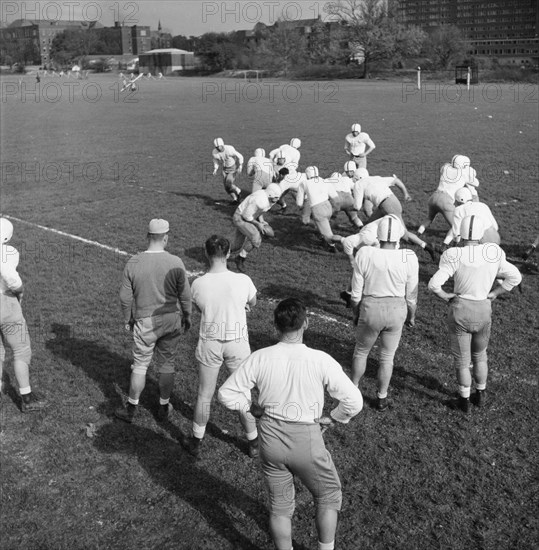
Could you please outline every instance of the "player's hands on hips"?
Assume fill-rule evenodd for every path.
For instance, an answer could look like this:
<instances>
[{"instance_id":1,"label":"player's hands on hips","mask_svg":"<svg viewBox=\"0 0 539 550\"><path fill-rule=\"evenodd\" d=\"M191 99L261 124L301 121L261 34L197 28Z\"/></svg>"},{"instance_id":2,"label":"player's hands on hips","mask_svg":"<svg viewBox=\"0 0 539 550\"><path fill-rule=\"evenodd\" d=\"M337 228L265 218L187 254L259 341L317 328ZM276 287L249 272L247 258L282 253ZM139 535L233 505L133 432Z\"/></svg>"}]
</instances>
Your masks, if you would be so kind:
<instances>
[{"instance_id":1,"label":"player's hands on hips","mask_svg":"<svg viewBox=\"0 0 539 550\"><path fill-rule=\"evenodd\" d=\"M251 403L250 412L254 418L260 418L264 415L265 409L258 404L253 402L254 403Z\"/></svg>"},{"instance_id":2,"label":"player's hands on hips","mask_svg":"<svg viewBox=\"0 0 539 550\"><path fill-rule=\"evenodd\" d=\"M335 420L329 416L323 416L319 419L319 423L321 428L322 433L325 433L324 432L335 424Z\"/></svg>"},{"instance_id":3,"label":"player's hands on hips","mask_svg":"<svg viewBox=\"0 0 539 550\"><path fill-rule=\"evenodd\" d=\"M405 201L406 202L411 202L413 200L410 194L408 194L404 197Z\"/></svg>"},{"instance_id":4,"label":"player's hands on hips","mask_svg":"<svg viewBox=\"0 0 539 550\"><path fill-rule=\"evenodd\" d=\"M133 332L134 323L134 319L132 319L128 322L124 324L126 325L124 327L127 332Z\"/></svg>"}]
</instances>

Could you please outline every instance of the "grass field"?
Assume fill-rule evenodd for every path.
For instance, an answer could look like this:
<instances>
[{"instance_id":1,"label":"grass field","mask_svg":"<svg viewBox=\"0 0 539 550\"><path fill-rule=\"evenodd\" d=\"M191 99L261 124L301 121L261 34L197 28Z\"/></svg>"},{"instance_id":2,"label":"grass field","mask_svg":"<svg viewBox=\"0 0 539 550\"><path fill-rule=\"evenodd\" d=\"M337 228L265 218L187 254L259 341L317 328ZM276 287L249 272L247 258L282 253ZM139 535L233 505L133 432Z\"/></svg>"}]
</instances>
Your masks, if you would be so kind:
<instances>
[{"instance_id":1,"label":"grass field","mask_svg":"<svg viewBox=\"0 0 539 550\"><path fill-rule=\"evenodd\" d=\"M405 220L414 230L425 215L427 198L437 185L439 166L458 153L469 155L478 174L480 198L490 206L501 227L502 245L511 257L522 253L536 237L538 225L538 94L537 85L478 85L472 92L435 82L420 94L408 83L371 81L242 83L236 80L201 79L143 80L137 94L120 96L116 77L107 74L84 81L43 80L36 96L31 76L1 78L2 214L16 217L13 244L21 253L19 271L26 286L23 307L33 341L32 384L52 402L42 414L22 415L10 360L5 367L1 441L1 549L270 549L265 492L259 466L245 455L246 445L234 415L215 404L201 460L193 462L176 442L179 432L189 430L198 381L194 356L198 322L183 339L173 400L175 411L172 424L160 425L155 418L158 389L152 373L141 401L142 414L132 427L112 418L127 392L131 347L119 312L118 287L127 255L144 249L146 223L155 216L171 221L170 251L181 256L192 274L204 270L203 242L212 232L232 236L231 207L219 177L211 178L212 139L220 135L248 158L257 146L270 150L294 137L302 138L302 167L315 163L324 177L344 165L343 137L358 120L378 146L369 159L370 173L400 176L415 200L405 206ZM524 275L523 293L514 292L495 302L489 358L489 406L466 417L443 404L457 392L445 325L445 305L427 292L426 284L437 268L420 250L420 294L416 328L403 333L390 390L391 410L381 415L371 408L375 395L377 359L374 353L361 388L367 404L351 423L326 432L325 438L343 482L344 500L337 541L341 549L533 549L538 541L537 420L537 275ZM325 252L312 229L302 227L294 212L267 216L277 234L248 259L248 272L258 289L260 301L248 319L253 350L275 342L271 319L275 300L289 296L303 297L313 313L306 343L332 354L349 373L354 342L350 313L337 297L350 275L346 257ZM316 547L311 495L299 486L294 527L295 550ZM428 235L440 244L446 227L438 219ZM43 226L107 246L112 250L46 230ZM350 233L344 217L337 218L336 233ZM239 185L250 190L244 174Z\"/></svg>"}]
</instances>

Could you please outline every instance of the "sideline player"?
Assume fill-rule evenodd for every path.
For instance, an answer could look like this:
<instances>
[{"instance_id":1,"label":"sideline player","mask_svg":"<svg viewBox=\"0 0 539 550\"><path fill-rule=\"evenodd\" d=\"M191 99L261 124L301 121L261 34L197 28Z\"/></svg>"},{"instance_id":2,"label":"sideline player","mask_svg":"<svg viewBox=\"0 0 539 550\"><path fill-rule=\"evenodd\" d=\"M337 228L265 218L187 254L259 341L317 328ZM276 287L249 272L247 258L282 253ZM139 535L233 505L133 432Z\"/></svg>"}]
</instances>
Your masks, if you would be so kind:
<instances>
[{"instance_id":1,"label":"sideline player","mask_svg":"<svg viewBox=\"0 0 539 550\"><path fill-rule=\"evenodd\" d=\"M227 260L230 255L230 242L222 236L212 235L205 243L205 252L210 266L207 273L193 281L191 288L193 302L201 313L199 339L195 354L198 364L199 380L197 401L195 406L191 438L181 438L182 445L192 455L196 457L200 452L200 445L204 437L210 414L210 407L215 391L220 368L224 364L230 373L234 372L240 364L250 353L247 325L246 312L256 305L256 289L251 279L245 274L230 272L227 267ZM255 419L249 412L239 410L239 418L248 440L248 454L253 458L258 456L258 436Z\"/></svg>"},{"instance_id":2,"label":"sideline player","mask_svg":"<svg viewBox=\"0 0 539 550\"><path fill-rule=\"evenodd\" d=\"M499 245L501 241L500 236L498 231L499 227L489 207L483 203L473 201L473 195L467 187L463 187L456 192L455 197L455 207L453 223L446 236L443 243L446 248L454 239L457 244L461 239L460 229L463 219L469 216L474 215L481 219L484 231L483 242L487 242L494 243Z\"/></svg>"},{"instance_id":3,"label":"sideline player","mask_svg":"<svg viewBox=\"0 0 539 550\"><path fill-rule=\"evenodd\" d=\"M355 162L358 168L367 168L367 155L371 153L376 147L368 134L364 132L361 132L361 124L356 123L351 126L351 133L346 135L344 148L350 159Z\"/></svg>"},{"instance_id":4,"label":"sideline player","mask_svg":"<svg viewBox=\"0 0 539 550\"><path fill-rule=\"evenodd\" d=\"M245 263L247 256L254 248L258 249L261 245L262 235L268 234L271 229L268 223L264 221L263 214L271 209L274 204L278 201L281 195L281 188L274 183L269 185L266 189L262 189L246 197L243 201L237 208L233 216L233 224L236 229L236 233L232 250L233 253L238 253L234 261L239 272L245 272Z\"/></svg>"},{"instance_id":5,"label":"sideline player","mask_svg":"<svg viewBox=\"0 0 539 550\"><path fill-rule=\"evenodd\" d=\"M404 322L410 327L414 327L417 304L419 269L418 259L414 252L408 249L398 249L398 244L403 231L400 221L392 216L385 216L378 226L377 237L381 248L366 246L359 249L355 258L355 267L352 279L351 302L354 315L354 322L357 326L356 341L352 366L352 381L357 386L365 372L369 353L380 335L381 342L377 388L377 409L382 412L388 408L387 398L388 390L393 370L393 360L400 341Z\"/></svg>"},{"instance_id":6,"label":"sideline player","mask_svg":"<svg viewBox=\"0 0 539 550\"><path fill-rule=\"evenodd\" d=\"M276 549L292 549L292 521L295 505L294 477L298 477L314 497L316 511L316 527L318 534L318 548L330 550L334 548L338 516L342 503L342 491L339 477L330 454L325 447L320 427L320 420L324 404L324 390L340 402L330 413L331 421L347 424L364 407L360 391L354 386L341 367L330 355L303 345L303 335L308 326L307 310L300 300L289 298L279 303L274 312L274 324L280 337L277 344L256 351L248 357L220 388L218 395L220 403L233 410L248 410L252 406L247 396L255 385L259 391L258 405L260 450L262 469L270 497L270 532Z\"/></svg>"},{"instance_id":7,"label":"sideline player","mask_svg":"<svg viewBox=\"0 0 539 550\"><path fill-rule=\"evenodd\" d=\"M403 182L395 176L390 177L370 176L368 171L363 168L358 168L355 173L354 199L355 203L355 207L359 212L365 199L369 200L373 206L373 212L367 221L366 225L378 219L390 214L396 215L402 223L404 230L404 235L403 240L417 245L429 253L432 261L435 261L435 246L424 241L417 236L407 230L402 214L402 206L400 202L390 189L391 186L396 186L403 192L405 200L408 202L412 200Z\"/></svg>"},{"instance_id":8,"label":"sideline player","mask_svg":"<svg viewBox=\"0 0 539 550\"><path fill-rule=\"evenodd\" d=\"M417 231L418 235L422 235L432 223L438 214L442 214L448 225L452 227L455 207L455 193L460 189L469 183L468 171L470 159L462 155L455 155L450 163L444 164L440 171L440 178L437 190L431 196L428 201L428 217L420 226ZM473 174L476 174L474 169Z\"/></svg>"},{"instance_id":9,"label":"sideline player","mask_svg":"<svg viewBox=\"0 0 539 550\"><path fill-rule=\"evenodd\" d=\"M215 138L214 143L214 148L212 152L213 164L214 168L213 173L214 177L219 169L219 165L222 164L223 185L226 191L232 198L234 202L239 202L241 191L234 183L237 175L241 174L244 162L244 158L232 145L225 145L222 138Z\"/></svg>"},{"instance_id":10,"label":"sideline player","mask_svg":"<svg viewBox=\"0 0 539 550\"><path fill-rule=\"evenodd\" d=\"M448 249L442 255L438 270L428 283L429 290L449 304L447 319L451 351L457 379L459 396L456 403L451 403L465 413L469 413L472 378L469 366L472 361L476 392L472 400L475 405L480 406L484 405L486 400L485 394L488 373L487 352L491 327L491 302L501 294L520 284L522 277L518 269L507 261L504 251L495 243L481 243L484 233L484 226L480 216L472 215L462 220L459 232L462 238L462 246ZM453 292L446 292L441 288L452 277L454 281ZM501 283L492 289L495 279L502 279Z\"/></svg>"},{"instance_id":11,"label":"sideline player","mask_svg":"<svg viewBox=\"0 0 539 550\"><path fill-rule=\"evenodd\" d=\"M264 148L257 148L254 152L254 156L249 159L247 165L246 172L248 176L252 177L252 193L261 189L264 189L274 181L276 176L272 161L264 155L266 155Z\"/></svg>"},{"instance_id":12,"label":"sideline player","mask_svg":"<svg viewBox=\"0 0 539 550\"><path fill-rule=\"evenodd\" d=\"M333 234L330 224L330 221L333 211L330 199L334 200L338 199L338 194L330 181L319 177L318 167L310 166L306 168L305 174L307 179L299 188L297 193L296 202L299 208L304 207L305 198L307 198L312 214L314 220L319 232L322 236L329 247L330 252L335 253L336 249L335 242L342 242L343 236Z\"/></svg>"},{"instance_id":13,"label":"sideline player","mask_svg":"<svg viewBox=\"0 0 539 550\"><path fill-rule=\"evenodd\" d=\"M22 311L21 304L24 290L23 283L17 271L19 260L19 252L12 246L8 244L13 234L13 224L6 218L0 218L0 250L1 254L0 263L0 405L2 397L3 366L5 361L5 347L9 347L13 353L13 367L18 386L21 399L21 411L26 413L44 409L48 405L47 401L31 390L29 368L32 357L30 338L25 318Z\"/></svg>"},{"instance_id":14,"label":"sideline player","mask_svg":"<svg viewBox=\"0 0 539 550\"><path fill-rule=\"evenodd\" d=\"M134 341L133 362L131 369L129 395L127 405L116 410L116 417L126 422L132 422L136 413L140 395L145 387L147 370L155 350L156 364L159 374L160 404L157 415L159 420L166 420L172 408L170 400L174 382L174 369L182 328L188 330L191 325L191 311L192 307L190 287L184 265L180 258L169 253L164 249L168 246L169 223L162 219L152 219L148 227L148 246L147 250L132 257L125 266L120 291L120 300L126 330L132 332Z\"/></svg>"}]
</instances>

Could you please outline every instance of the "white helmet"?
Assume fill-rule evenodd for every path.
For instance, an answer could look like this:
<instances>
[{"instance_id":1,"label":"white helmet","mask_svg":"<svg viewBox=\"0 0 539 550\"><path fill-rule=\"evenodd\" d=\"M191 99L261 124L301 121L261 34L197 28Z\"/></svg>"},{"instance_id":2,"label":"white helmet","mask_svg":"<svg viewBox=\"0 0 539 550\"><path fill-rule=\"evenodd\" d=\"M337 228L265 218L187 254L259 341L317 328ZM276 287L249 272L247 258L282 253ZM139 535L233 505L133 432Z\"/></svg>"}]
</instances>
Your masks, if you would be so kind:
<instances>
[{"instance_id":1,"label":"white helmet","mask_svg":"<svg viewBox=\"0 0 539 550\"><path fill-rule=\"evenodd\" d=\"M462 204L472 201L473 199L471 191L466 187L461 187L455 194L455 201Z\"/></svg>"},{"instance_id":2,"label":"white helmet","mask_svg":"<svg viewBox=\"0 0 539 550\"><path fill-rule=\"evenodd\" d=\"M279 185L273 183L269 185L268 186L265 190L267 194L268 198L280 198L282 191Z\"/></svg>"},{"instance_id":3,"label":"white helmet","mask_svg":"<svg viewBox=\"0 0 539 550\"><path fill-rule=\"evenodd\" d=\"M254 156L257 157L265 157L266 154L264 149L262 148L257 148L254 152Z\"/></svg>"},{"instance_id":4,"label":"white helmet","mask_svg":"<svg viewBox=\"0 0 539 550\"><path fill-rule=\"evenodd\" d=\"M403 230L402 225L400 221L396 216L392 215L386 215L381 221L378 225L377 232L377 237L380 242L398 242L403 234Z\"/></svg>"},{"instance_id":5,"label":"white helmet","mask_svg":"<svg viewBox=\"0 0 539 550\"><path fill-rule=\"evenodd\" d=\"M346 172L351 171L355 171L357 168L357 166L355 162L351 160L349 161L347 161L344 166L344 169Z\"/></svg>"},{"instance_id":6,"label":"white helmet","mask_svg":"<svg viewBox=\"0 0 539 550\"><path fill-rule=\"evenodd\" d=\"M367 169L365 168L357 168L359 169L355 170L354 177L358 179L363 179L361 178L369 177L369 173Z\"/></svg>"},{"instance_id":7,"label":"white helmet","mask_svg":"<svg viewBox=\"0 0 539 550\"><path fill-rule=\"evenodd\" d=\"M301 140L298 138L292 138L290 142L290 146L295 147L293 148L299 149L301 146Z\"/></svg>"},{"instance_id":8,"label":"white helmet","mask_svg":"<svg viewBox=\"0 0 539 550\"><path fill-rule=\"evenodd\" d=\"M13 225L8 219L4 218L0 218L0 243L4 244L10 241L12 237L13 233Z\"/></svg>"},{"instance_id":9,"label":"white helmet","mask_svg":"<svg viewBox=\"0 0 539 550\"><path fill-rule=\"evenodd\" d=\"M222 138L215 138L213 143L215 144L213 145L217 148L221 146L224 146L224 142Z\"/></svg>"},{"instance_id":10,"label":"white helmet","mask_svg":"<svg viewBox=\"0 0 539 550\"><path fill-rule=\"evenodd\" d=\"M467 157L463 155L455 155L452 159L451 164L456 168L463 168L470 165L470 159Z\"/></svg>"},{"instance_id":11,"label":"white helmet","mask_svg":"<svg viewBox=\"0 0 539 550\"><path fill-rule=\"evenodd\" d=\"M305 169L305 174L308 180L319 176L319 172L317 167L315 166L310 166Z\"/></svg>"},{"instance_id":12,"label":"white helmet","mask_svg":"<svg viewBox=\"0 0 539 550\"><path fill-rule=\"evenodd\" d=\"M483 237L485 229L482 220L477 216L473 215L464 218L461 223L460 229L460 233L461 239L471 241L479 240Z\"/></svg>"},{"instance_id":13,"label":"white helmet","mask_svg":"<svg viewBox=\"0 0 539 550\"><path fill-rule=\"evenodd\" d=\"M351 128L352 132L356 132L360 133L361 131L361 125L358 123L354 123Z\"/></svg>"}]
</instances>

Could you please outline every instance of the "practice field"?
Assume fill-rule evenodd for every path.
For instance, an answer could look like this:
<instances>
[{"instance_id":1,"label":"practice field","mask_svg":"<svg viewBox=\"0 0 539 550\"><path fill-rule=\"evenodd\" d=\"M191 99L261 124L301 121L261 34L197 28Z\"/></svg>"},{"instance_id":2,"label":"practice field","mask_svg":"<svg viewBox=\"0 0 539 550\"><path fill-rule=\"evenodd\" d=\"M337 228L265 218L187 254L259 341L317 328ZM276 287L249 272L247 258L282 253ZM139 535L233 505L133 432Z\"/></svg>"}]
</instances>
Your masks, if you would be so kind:
<instances>
[{"instance_id":1,"label":"practice field","mask_svg":"<svg viewBox=\"0 0 539 550\"><path fill-rule=\"evenodd\" d=\"M194 356L199 318L183 339L173 400L175 413L170 424L159 424L155 418L159 391L152 373L141 399L141 414L132 426L113 419L113 412L125 398L128 386L131 346L121 318L118 296L120 277L128 255L144 249L147 222L157 216L171 222L170 251L181 256L192 276L205 270L203 241L214 232L232 237L232 207L218 176L212 178L211 143L218 135L249 158L257 146L269 151L297 136L302 140L301 168L315 163L324 177L344 166L344 137L353 122L360 122L378 147L369 157L370 174L400 176L415 199L404 206L404 219L413 231L425 217L427 199L436 187L440 166L457 153L469 155L480 182L479 193L500 223L503 247L511 258L521 255L538 232L538 86L486 84L471 89L431 82L419 92L412 83L372 81L303 82L196 79L141 80L136 93L120 93L121 83L114 75L92 76L87 80L44 78L39 86L28 76L1 78L1 212L14 220L13 244L20 252L19 272L25 284L23 307L32 339L31 384L48 397L51 406L41 414L21 415L10 355L5 367L1 424L1 549L270 549L265 491L259 465L245 454L247 446L235 416L215 403L200 461L194 461L178 446L178 434L189 430L198 383ZM532 549L538 541L537 429L537 274L525 274L522 288L494 302L492 336L489 351L489 406L466 417L445 406L457 389L449 353L444 304L428 293L426 286L436 267L425 252L416 249L420 262L420 293L416 327L403 333L390 389L390 409L381 415L374 410L377 358L373 352L362 386L366 407L349 425L332 428L324 436L343 482L344 500L336 545L344 549ZM286 215L271 211L267 216L276 234L247 260L247 269L259 292L259 303L248 317L253 350L275 342L271 319L276 300L293 295L305 299L312 313L306 343L332 354L349 374L355 337L350 314L338 297L350 277L347 257L326 252L313 229L302 226L293 204ZM309 493L298 484L294 529L295 549L315 548L314 510ZM447 228L438 218L426 237L440 244ZM334 221L335 233L349 234L352 230L343 214ZM251 186L244 173L237 183L247 192Z\"/></svg>"}]
</instances>

